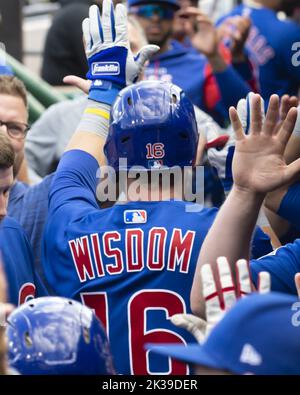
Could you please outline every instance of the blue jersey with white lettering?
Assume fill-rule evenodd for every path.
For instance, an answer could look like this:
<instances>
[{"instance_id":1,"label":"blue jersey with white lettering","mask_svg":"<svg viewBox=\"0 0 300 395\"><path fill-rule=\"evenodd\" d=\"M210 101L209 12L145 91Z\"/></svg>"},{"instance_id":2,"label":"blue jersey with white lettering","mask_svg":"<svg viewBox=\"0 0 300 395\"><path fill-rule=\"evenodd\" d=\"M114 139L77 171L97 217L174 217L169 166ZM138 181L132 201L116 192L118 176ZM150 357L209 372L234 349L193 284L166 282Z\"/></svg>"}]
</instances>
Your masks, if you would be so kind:
<instances>
[{"instance_id":1,"label":"blue jersey with white lettering","mask_svg":"<svg viewBox=\"0 0 300 395\"><path fill-rule=\"evenodd\" d=\"M8 301L14 305L18 305L23 303L29 299L38 296L44 296L45 292L33 270L33 257L31 248L28 240L24 232L18 223L13 219L6 216L0 225L0 252L3 263L8 286Z\"/></svg>"},{"instance_id":2,"label":"blue jersey with white lettering","mask_svg":"<svg viewBox=\"0 0 300 395\"><path fill-rule=\"evenodd\" d=\"M297 24L289 20L280 20L277 16L276 12L268 8L260 7L255 8L244 5L240 5L234 9L227 15L221 18L218 24L222 23L226 19L231 16L238 15L248 16L252 22L252 26L246 44L246 49L250 59L254 67L254 72L259 83L259 89L261 94L264 99L268 100L271 95L275 93L281 96L284 94L297 95L300 84L300 44L300 29Z\"/></svg>"},{"instance_id":3,"label":"blue jersey with white lettering","mask_svg":"<svg viewBox=\"0 0 300 395\"><path fill-rule=\"evenodd\" d=\"M258 273L262 271L266 271L270 273L271 279L271 291L293 294L297 295L296 285L295 287L294 277L296 273L300 272L300 239L298 239L293 243L291 243L279 248L271 253L259 259L250 261L250 266L254 284L257 286L258 280Z\"/></svg>"},{"instance_id":4,"label":"blue jersey with white lettering","mask_svg":"<svg viewBox=\"0 0 300 395\"><path fill-rule=\"evenodd\" d=\"M61 160L50 189L49 202L49 214L43 241L43 263L47 279L58 295L74 298L91 307L102 321L107 331L118 372L125 374L184 374L188 373L188 366L171 359L148 352L144 348L145 343L176 343L195 342L194 338L186 331L173 326L170 322L170 318L173 314L190 312L190 292L200 247L216 215L217 209L202 209L198 206L181 201L145 202L131 202L123 205L117 204L111 208L99 209L95 196L98 163L91 155L79 150L66 152ZM256 244L261 253L272 250L268 239L260 230ZM188 212L187 207L194 207L194 212Z\"/></svg>"}]
</instances>

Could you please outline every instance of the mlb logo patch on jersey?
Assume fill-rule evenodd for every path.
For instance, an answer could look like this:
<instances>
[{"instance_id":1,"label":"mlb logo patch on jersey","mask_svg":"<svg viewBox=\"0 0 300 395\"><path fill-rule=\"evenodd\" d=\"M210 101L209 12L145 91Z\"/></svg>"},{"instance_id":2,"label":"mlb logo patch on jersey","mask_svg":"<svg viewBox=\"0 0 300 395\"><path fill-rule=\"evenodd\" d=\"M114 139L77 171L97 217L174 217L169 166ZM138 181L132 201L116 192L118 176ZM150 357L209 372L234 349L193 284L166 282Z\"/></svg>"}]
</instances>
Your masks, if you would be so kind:
<instances>
[{"instance_id":1,"label":"mlb logo patch on jersey","mask_svg":"<svg viewBox=\"0 0 300 395\"><path fill-rule=\"evenodd\" d=\"M158 169L156 170L160 169L164 167L163 165L163 161L161 160L148 160L148 168L151 169Z\"/></svg>"},{"instance_id":2,"label":"mlb logo patch on jersey","mask_svg":"<svg viewBox=\"0 0 300 395\"><path fill-rule=\"evenodd\" d=\"M147 212L144 210L125 210L124 213L124 220L125 224L131 224L146 223L147 221Z\"/></svg>"}]
</instances>

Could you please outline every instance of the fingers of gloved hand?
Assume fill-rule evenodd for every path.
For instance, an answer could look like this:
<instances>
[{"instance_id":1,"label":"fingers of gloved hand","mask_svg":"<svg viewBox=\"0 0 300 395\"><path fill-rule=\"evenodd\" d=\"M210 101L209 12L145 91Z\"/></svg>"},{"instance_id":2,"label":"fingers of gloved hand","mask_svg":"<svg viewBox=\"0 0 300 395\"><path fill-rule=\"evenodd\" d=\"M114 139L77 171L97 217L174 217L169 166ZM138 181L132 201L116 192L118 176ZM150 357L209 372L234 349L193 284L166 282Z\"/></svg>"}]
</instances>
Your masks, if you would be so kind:
<instances>
[{"instance_id":1,"label":"fingers of gloved hand","mask_svg":"<svg viewBox=\"0 0 300 395\"><path fill-rule=\"evenodd\" d=\"M89 18L85 18L82 23L82 27L84 43L86 51L92 50L91 49L92 44L90 30L90 25Z\"/></svg>"},{"instance_id":2,"label":"fingers of gloved hand","mask_svg":"<svg viewBox=\"0 0 300 395\"><path fill-rule=\"evenodd\" d=\"M113 2L110 0L105 0L103 1L102 10L102 15L101 20L103 35L103 40L106 44L110 45L113 42L116 35L115 30L115 24L114 9Z\"/></svg>"},{"instance_id":3,"label":"fingers of gloved hand","mask_svg":"<svg viewBox=\"0 0 300 395\"><path fill-rule=\"evenodd\" d=\"M268 272L260 272L258 275L258 284L257 291L262 294L269 293L271 290L271 280L270 273Z\"/></svg>"},{"instance_id":4,"label":"fingers of gloved hand","mask_svg":"<svg viewBox=\"0 0 300 395\"><path fill-rule=\"evenodd\" d=\"M248 262L244 259L239 259L236 263L237 286L237 297L242 297L246 296L251 293L253 289L252 285L251 276L250 274Z\"/></svg>"},{"instance_id":5,"label":"fingers of gloved hand","mask_svg":"<svg viewBox=\"0 0 300 395\"><path fill-rule=\"evenodd\" d=\"M213 274L210 264L204 264L201 268L200 273L202 286L202 290L203 296L205 300L206 318L207 322L213 325L219 321L219 317L223 315L223 311L221 305L219 296Z\"/></svg>"},{"instance_id":6,"label":"fingers of gloved hand","mask_svg":"<svg viewBox=\"0 0 300 395\"><path fill-rule=\"evenodd\" d=\"M149 60L160 48L159 46L155 45L147 45L141 48L141 49L135 57L135 60L138 65L142 67L144 66L145 62Z\"/></svg>"},{"instance_id":7,"label":"fingers of gloved hand","mask_svg":"<svg viewBox=\"0 0 300 395\"><path fill-rule=\"evenodd\" d=\"M89 10L89 14L90 32L92 43L92 47L94 46L96 47L102 44L104 40L101 20L100 13L98 6L94 5L92 5Z\"/></svg>"},{"instance_id":8,"label":"fingers of gloved hand","mask_svg":"<svg viewBox=\"0 0 300 395\"><path fill-rule=\"evenodd\" d=\"M226 257L218 257L217 260L218 277L221 288L221 292L225 311L229 310L236 301L236 297L235 288L229 263Z\"/></svg>"},{"instance_id":9,"label":"fingers of gloved hand","mask_svg":"<svg viewBox=\"0 0 300 395\"><path fill-rule=\"evenodd\" d=\"M126 46L124 47L129 48L128 37L127 16L127 12L126 7L122 4L118 4L116 5L115 14L115 27L116 37L115 42L119 45Z\"/></svg>"},{"instance_id":10,"label":"fingers of gloved hand","mask_svg":"<svg viewBox=\"0 0 300 395\"><path fill-rule=\"evenodd\" d=\"M206 329L207 325L206 321L202 319L191 314L176 314L171 317L171 322L176 326L184 329L190 332L196 339L200 345L205 340L206 336Z\"/></svg>"}]
</instances>

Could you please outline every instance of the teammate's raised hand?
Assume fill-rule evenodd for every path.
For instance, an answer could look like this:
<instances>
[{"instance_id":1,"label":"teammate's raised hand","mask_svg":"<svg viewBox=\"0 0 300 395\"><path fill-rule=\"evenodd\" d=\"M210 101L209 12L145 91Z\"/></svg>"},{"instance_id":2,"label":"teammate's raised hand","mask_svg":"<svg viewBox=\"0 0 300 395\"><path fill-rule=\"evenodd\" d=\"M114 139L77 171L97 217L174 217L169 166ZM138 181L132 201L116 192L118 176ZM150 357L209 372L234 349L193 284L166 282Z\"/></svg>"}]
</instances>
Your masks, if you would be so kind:
<instances>
[{"instance_id":1,"label":"teammate's raised hand","mask_svg":"<svg viewBox=\"0 0 300 395\"><path fill-rule=\"evenodd\" d=\"M241 259L236 262L236 272L237 276L235 285L227 258L223 257L219 257L217 260L217 272L213 274L211 265L207 264L203 265L201 269L201 277L203 289L203 294L205 301L207 324L206 332L209 333L212 329L222 318L229 309L235 304L237 299L241 297L244 297L256 290L255 289L252 283L251 277L247 260ZM258 293L265 293L270 291L270 278L269 273L259 272Z\"/></svg>"},{"instance_id":2,"label":"teammate's raised hand","mask_svg":"<svg viewBox=\"0 0 300 395\"><path fill-rule=\"evenodd\" d=\"M171 322L176 326L184 329L191 333L195 338L199 344L202 344L205 340L207 336L207 322L203 319L196 316L192 314L176 314L171 317Z\"/></svg>"},{"instance_id":3,"label":"teammate's raised hand","mask_svg":"<svg viewBox=\"0 0 300 395\"><path fill-rule=\"evenodd\" d=\"M251 19L245 16L236 15L226 19L218 28L218 34L223 40L228 42L232 55L233 62L240 62L246 60L244 52L244 47L250 31L251 25L252 24Z\"/></svg>"},{"instance_id":4,"label":"teammate's raised hand","mask_svg":"<svg viewBox=\"0 0 300 395\"><path fill-rule=\"evenodd\" d=\"M197 8L191 7L184 11L189 15L192 16L196 19L196 23L198 28L198 33L197 31L192 38L193 47L203 54L208 57L213 56L218 52L219 39L217 31L211 19Z\"/></svg>"},{"instance_id":5,"label":"teammate's raised hand","mask_svg":"<svg viewBox=\"0 0 300 395\"><path fill-rule=\"evenodd\" d=\"M214 327L223 317L230 308L236 303L237 299L244 297L255 291L251 278L247 260L241 259L236 262L236 285L234 282L228 259L220 256L217 260L217 272L213 273L211 265L207 264L203 265L200 273L202 285L202 290L205 302L206 317L206 321L191 314L177 314L171 317L171 322L175 325L189 331L196 339L199 343L203 343L206 338ZM260 272L258 278L258 287L257 291L260 293L266 293L270 291L270 274L266 272Z\"/></svg>"},{"instance_id":6,"label":"teammate's raised hand","mask_svg":"<svg viewBox=\"0 0 300 395\"><path fill-rule=\"evenodd\" d=\"M296 108L291 108L287 114L285 120L280 120L279 101L279 97L272 94L265 120L263 118L261 110L261 99L259 95L254 95L251 104L251 116L249 134L245 134L241 121L235 108L230 107L230 118L236 137L236 144L235 153L233 161L233 176L235 185L242 189L257 193L264 194L291 182L295 179L300 172L300 159L288 165L286 165L283 155L287 143L295 125L297 114Z\"/></svg>"},{"instance_id":7,"label":"teammate's raised hand","mask_svg":"<svg viewBox=\"0 0 300 395\"><path fill-rule=\"evenodd\" d=\"M121 89L130 84L136 81L145 63L159 48L157 45L145 45L134 58L130 49L128 37L127 18L127 14L126 7L122 4L117 4L114 12L113 0L103 0L102 15L100 15L99 8L95 5L90 6L89 17L84 20L82 25L86 51L89 67L87 78L93 81L91 89L109 89L112 84L117 88Z\"/></svg>"}]
</instances>

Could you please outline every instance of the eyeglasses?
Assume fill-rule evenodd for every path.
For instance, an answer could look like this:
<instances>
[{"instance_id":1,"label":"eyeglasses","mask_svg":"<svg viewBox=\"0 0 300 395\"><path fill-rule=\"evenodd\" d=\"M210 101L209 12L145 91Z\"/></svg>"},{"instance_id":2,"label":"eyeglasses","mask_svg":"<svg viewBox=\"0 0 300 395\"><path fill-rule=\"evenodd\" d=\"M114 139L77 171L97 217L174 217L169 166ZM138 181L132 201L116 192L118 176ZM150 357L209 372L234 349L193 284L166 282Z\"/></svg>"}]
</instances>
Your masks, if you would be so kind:
<instances>
[{"instance_id":1,"label":"eyeglasses","mask_svg":"<svg viewBox=\"0 0 300 395\"><path fill-rule=\"evenodd\" d=\"M8 135L12 138L19 139L24 139L29 129L30 128L28 124L23 123L19 122L5 122L0 120L0 127L4 125L5 127L6 125Z\"/></svg>"},{"instance_id":2,"label":"eyeglasses","mask_svg":"<svg viewBox=\"0 0 300 395\"><path fill-rule=\"evenodd\" d=\"M150 18L156 15L161 19L170 20L174 18L174 16L175 12L173 8L169 7L163 7L159 5L153 5L149 4L151 5L146 5L131 7L129 11L141 17L146 18Z\"/></svg>"}]
</instances>

